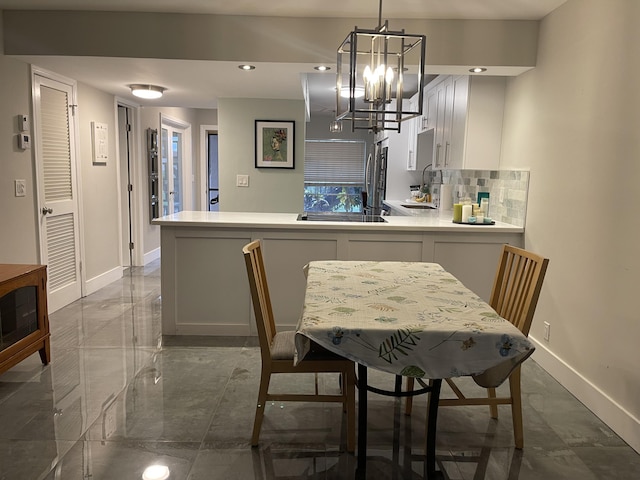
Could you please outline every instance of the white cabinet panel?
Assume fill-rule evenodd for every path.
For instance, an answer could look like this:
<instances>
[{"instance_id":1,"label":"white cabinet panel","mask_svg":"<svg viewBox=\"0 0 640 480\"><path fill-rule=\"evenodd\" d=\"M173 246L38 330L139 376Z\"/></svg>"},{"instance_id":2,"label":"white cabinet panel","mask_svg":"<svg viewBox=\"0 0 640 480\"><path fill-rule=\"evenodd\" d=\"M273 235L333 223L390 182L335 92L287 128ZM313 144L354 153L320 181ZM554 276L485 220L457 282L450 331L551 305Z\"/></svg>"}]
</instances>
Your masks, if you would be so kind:
<instances>
[{"instance_id":1,"label":"white cabinet panel","mask_svg":"<svg viewBox=\"0 0 640 480\"><path fill-rule=\"evenodd\" d=\"M273 311L278 325L290 329L296 326L301 312L301 308L306 283L303 268L309 262L315 260L334 260L338 258L338 238L328 238L324 239L304 237L300 238L288 238L281 236L266 235L262 239L265 267L268 279Z\"/></svg>"},{"instance_id":2,"label":"white cabinet panel","mask_svg":"<svg viewBox=\"0 0 640 480\"><path fill-rule=\"evenodd\" d=\"M367 236L350 236L348 243L348 258L351 260L357 260L380 261L386 260L391 261L423 261L424 254L423 241L423 235L403 235L378 237L369 235Z\"/></svg>"},{"instance_id":3,"label":"white cabinet panel","mask_svg":"<svg viewBox=\"0 0 640 480\"><path fill-rule=\"evenodd\" d=\"M507 236L486 241L479 240L475 242L470 242L451 239L452 240L440 239L435 241L434 248L434 261L458 278L463 284L487 302L489 301L498 262L503 243L508 243L517 246L522 246L520 238L515 236L510 240Z\"/></svg>"},{"instance_id":4,"label":"white cabinet panel","mask_svg":"<svg viewBox=\"0 0 640 480\"><path fill-rule=\"evenodd\" d=\"M244 261L241 250L244 245L252 240L247 234L228 238L204 238L194 235L181 236L175 239L175 260L173 274L175 297L174 309L175 315L175 332L162 332L168 334L192 334L199 331L204 327L214 332L218 329L232 335L249 335L250 304L246 300L249 286ZM169 303L171 299L163 294L163 311L165 301Z\"/></svg>"},{"instance_id":5,"label":"white cabinet panel","mask_svg":"<svg viewBox=\"0 0 640 480\"><path fill-rule=\"evenodd\" d=\"M499 168L506 78L502 77L468 76L441 76L431 83L425 92L424 125L417 124L416 130L417 134L430 128L434 129L433 153L431 162L436 169L485 169L494 170Z\"/></svg>"}]
</instances>

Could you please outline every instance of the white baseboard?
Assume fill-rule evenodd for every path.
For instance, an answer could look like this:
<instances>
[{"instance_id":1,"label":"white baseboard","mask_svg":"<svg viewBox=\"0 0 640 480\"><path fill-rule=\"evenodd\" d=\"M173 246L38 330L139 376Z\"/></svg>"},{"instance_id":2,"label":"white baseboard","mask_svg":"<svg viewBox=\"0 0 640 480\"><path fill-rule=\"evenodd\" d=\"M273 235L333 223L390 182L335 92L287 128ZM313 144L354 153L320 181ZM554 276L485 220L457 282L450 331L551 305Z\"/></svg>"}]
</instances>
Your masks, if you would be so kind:
<instances>
[{"instance_id":1,"label":"white baseboard","mask_svg":"<svg viewBox=\"0 0 640 480\"><path fill-rule=\"evenodd\" d=\"M144 254L143 260L144 264L145 265L154 260L156 260L160 258L160 252L161 252L160 248L156 248L156 249L150 251Z\"/></svg>"},{"instance_id":2,"label":"white baseboard","mask_svg":"<svg viewBox=\"0 0 640 480\"><path fill-rule=\"evenodd\" d=\"M583 376L532 336L528 337L534 344L536 349L532 357L537 363L568 390L637 452L640 453L640 420L636 418L607 394Z\"/></svg>"},{"instance_id":3,"label":"white baseboard","mask_svg":"<svg viewBox=\"0 0 640 480\"><path fill-rule=\"evenodd\" d=\"M123 267L116 267L111 270L103 273L86 281L86 289L85 294L89 295L104 287L109 284L122 278L123 274Z\"/></svg>"}]
</instances>

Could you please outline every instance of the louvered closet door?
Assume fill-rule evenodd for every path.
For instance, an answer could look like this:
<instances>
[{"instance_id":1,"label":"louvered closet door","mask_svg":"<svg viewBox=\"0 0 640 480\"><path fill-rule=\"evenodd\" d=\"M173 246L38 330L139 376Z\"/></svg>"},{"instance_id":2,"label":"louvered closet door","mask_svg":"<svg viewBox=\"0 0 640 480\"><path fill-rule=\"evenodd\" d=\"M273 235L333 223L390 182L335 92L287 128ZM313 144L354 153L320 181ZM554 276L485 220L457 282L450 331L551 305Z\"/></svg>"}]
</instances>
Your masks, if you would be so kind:
<instances>
[{"instance_id":1,"label":"louvered closet door","mask_svg":"<svg viewBox=\"0 0 640 480\"><path fill-rule=\"evenodd\" d=\"M54 311L81 297L80 258L78 215L78 208L73 117L70 108L73 96L72 86L36 75L34 92L36 161L38 166L38 178L41 252L43 263L47 263L49 299L49 310Z\"/></svg>"}]
</instances>

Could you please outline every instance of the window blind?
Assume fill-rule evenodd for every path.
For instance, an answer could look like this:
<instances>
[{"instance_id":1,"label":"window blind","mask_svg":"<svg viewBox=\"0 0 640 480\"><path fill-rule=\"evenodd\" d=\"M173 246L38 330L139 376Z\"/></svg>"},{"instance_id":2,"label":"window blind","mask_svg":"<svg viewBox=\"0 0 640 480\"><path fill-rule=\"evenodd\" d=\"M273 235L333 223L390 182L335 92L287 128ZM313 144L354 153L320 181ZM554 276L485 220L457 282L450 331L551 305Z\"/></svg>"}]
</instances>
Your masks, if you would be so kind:
<instances>
[{"instance_id":1,"label":"window blind","mask_svg":"<svg viewBox=\"0 0 640 480\"><path fill-rule=\"evenodd\" d=\"M366 146L365 141L351 140L305 140L305 159L304 178L305 184L347 184L360 185L364 184L364 178Z\"/></svg>"},{"instance_id":2,"label":"window blind","mask_svg":"<svg viewBox=\"0 0 640 480\"><path fill-rule=\"evenodd\" d=\"M42 158L44 174L44 191L45 201L65 200L73 198L71 167L71 159L69 145L70 141L68 111L68 100L66 92L42 86L40 90L41 100L41 112Z\"/></svg>"}]
</instances>

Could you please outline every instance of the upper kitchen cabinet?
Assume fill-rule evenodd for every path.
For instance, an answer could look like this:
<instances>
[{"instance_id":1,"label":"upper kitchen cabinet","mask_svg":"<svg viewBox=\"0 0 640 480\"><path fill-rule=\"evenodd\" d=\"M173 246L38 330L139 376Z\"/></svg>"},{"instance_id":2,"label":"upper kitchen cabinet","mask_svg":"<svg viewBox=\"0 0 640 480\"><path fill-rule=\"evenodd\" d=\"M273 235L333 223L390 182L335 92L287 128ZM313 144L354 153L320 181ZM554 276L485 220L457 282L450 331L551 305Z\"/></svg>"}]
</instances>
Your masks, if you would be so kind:
<instances>
[{"instance_id":1,"label":"upper kitchen cabinet","mask_svg":"<svg viewBox=\"0 0 640 480\"><path fill-rule=\"evenodd\" d=\"M417 147L417 136L419 132L419 127L424 117L423 116L419 116L406 121L407 125L408 135L407 169L408 170L413 171L417 169L417 154L418 156ZM419 94L415 94L409 101L411 111L417 111L418 98Z\"/></svg>"},{"instance_id":2,"label":"upper kitchen cabinet","mask_svg":"<svg viewBox=\"0 0 640 480\"><path fill-rule=\"evenodd\" d=\"M439 76L428 87L425 93L424 117L418 123L418 134L422 131L433 128L434 132L433 150L431 161L433 168L444 169L499 169L506 77L474 76Z\"/></svg>"},{"instance_id":3,"label":"upper kitchen cabinet","mask_svg":"<svg viewBox=\"0 0 640 480\"><path fill-rule=\"evenodd\" d=\"M422 120L422 116L417 116L403 121L400 126L400 132L390 131L379 132L376 136L376 141L380 141L383 139L389 139L389 163L397 164L401 168L406 165L406 170L413 171L417 170L418 166L417 157L417 130L418 123ZM417 111L418 93L410 99L403 99L403 108L410 111ZM392 100L386 110L394 110L396 101Z\"/></svg>"}]
</instances>

